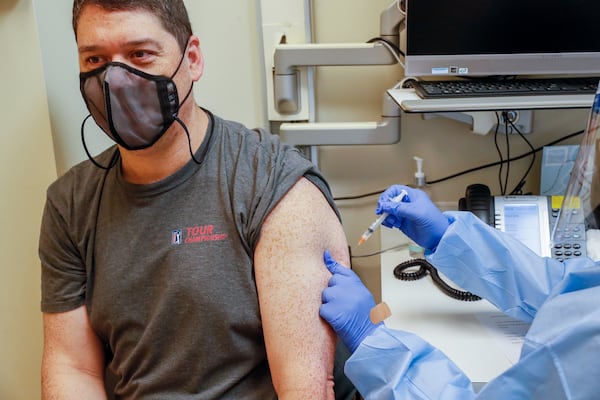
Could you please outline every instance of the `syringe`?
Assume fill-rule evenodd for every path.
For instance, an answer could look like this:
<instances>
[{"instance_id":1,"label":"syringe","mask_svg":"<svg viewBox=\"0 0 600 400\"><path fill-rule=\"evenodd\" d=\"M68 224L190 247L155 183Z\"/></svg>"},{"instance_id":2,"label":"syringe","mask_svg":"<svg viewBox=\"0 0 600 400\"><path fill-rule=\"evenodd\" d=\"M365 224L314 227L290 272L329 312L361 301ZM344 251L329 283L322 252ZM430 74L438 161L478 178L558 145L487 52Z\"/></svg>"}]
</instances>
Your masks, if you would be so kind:
<instances>
[{"instance_id":1,"label":"syringe","mask_svg":"<svg viewBox=\"0 0 600 400\"><path fill-rule=\"evenodd\" d=\"M383 213L372 223L362 235L357 244L360 245L367 241L375 231L387 217L388 215L387 213ZM407 194L406 190L402 190L400 194L394 197L391 201L396 202L400 202Z\"/></svg>"}]
</instances>

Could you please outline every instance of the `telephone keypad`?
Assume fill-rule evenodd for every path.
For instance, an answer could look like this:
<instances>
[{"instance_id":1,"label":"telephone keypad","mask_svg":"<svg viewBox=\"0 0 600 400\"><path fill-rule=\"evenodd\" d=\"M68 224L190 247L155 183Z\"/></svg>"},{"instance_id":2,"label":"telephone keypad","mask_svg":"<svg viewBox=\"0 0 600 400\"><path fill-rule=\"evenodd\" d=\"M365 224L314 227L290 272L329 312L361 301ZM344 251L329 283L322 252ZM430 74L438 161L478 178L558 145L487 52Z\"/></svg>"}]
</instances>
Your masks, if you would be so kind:
<instances>
[{"instance_id":1,"label":"telephone keypad","mask_svg":"<svg viewBox=\"0 0 600 400\"><path fill-rule=\"evenodd\" d=\"M572 210L572 215L575 217L572 224L565 226L562 235L563 243L558 243L553 246L552 253L552 257L562 262L567 259L585 256L585 227L582 214L579 210ZM551 211L550 226L552 229L558 217L559 209L553 207Z\"/></svg>"}]
</instances>

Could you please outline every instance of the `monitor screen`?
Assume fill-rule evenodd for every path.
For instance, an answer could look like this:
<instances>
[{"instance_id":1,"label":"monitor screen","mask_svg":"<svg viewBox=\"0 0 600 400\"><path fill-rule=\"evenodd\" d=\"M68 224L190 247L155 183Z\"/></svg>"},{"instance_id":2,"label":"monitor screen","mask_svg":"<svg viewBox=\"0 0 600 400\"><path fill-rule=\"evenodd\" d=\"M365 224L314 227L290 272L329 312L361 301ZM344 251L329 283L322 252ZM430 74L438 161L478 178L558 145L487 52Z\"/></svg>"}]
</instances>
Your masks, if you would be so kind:
<instances>
[{"instance_id":1,"label":"monitor screen","mask_svg":"<svg viewBox=\"0 0 600 400\"><path fill-rule=\"evenodd\" d=\"M595 27L600 21L600 1L595 0L426 0L406 0L405 76L485 76L508 75L600 75L600 43Z\"/></svg>"}]
</instances>

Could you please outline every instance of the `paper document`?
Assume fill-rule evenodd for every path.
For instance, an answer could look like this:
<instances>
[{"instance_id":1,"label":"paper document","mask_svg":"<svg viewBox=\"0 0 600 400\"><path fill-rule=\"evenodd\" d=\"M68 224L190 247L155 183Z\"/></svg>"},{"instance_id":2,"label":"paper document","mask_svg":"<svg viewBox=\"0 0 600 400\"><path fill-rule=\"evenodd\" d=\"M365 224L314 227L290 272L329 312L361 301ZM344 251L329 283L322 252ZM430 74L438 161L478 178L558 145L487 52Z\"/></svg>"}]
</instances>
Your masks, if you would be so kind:
<instances>
[{"instance_id":1,"label":"paper document","mask_svg":"<svg viewBox=\"0 0 600 400\"><path fill-rule=\"evenodd\" d=\"M517 320L499 312L491 312L487 313L474 313L479 323L484 326L495 342L508 359L511 364L515 364L519 359L524 337L528 330L530 325L522 321Z\"/></svg>"}]
</instances>

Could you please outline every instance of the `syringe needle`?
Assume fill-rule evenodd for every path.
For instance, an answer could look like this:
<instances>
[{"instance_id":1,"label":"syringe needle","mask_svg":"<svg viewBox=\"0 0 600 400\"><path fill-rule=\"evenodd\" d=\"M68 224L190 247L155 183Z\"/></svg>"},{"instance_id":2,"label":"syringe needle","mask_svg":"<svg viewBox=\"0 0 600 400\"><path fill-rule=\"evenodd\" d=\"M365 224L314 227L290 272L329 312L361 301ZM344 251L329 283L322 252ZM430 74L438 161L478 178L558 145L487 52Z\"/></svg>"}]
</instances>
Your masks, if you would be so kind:
<instances>
[{"instance_id":1,"label":"syringe needle","mask_svg":"<svg viewBox=\"0 0 600 400\"><path fill-rule=\"evenodd\" d=\"M387 216L388 215L384 213L377 218L367 229L362 235L358 243L358 245L360 245L367 241L378 227L380 226Z\"/></svg>"},{"instance_id":2,"label":"syringe needle","mask_svg":"<svg viewBox=\"0 0 600 400\"><path fill-rule=\"evenodd\" d=\"M360 245L366 242L386 218L389 214L383 213L373 222L361 236L357 244ZM400 194L396 196L391 200L394 202L400 202L407 194L406 190L402 190Z\"/></svg>"}]
</instances>

